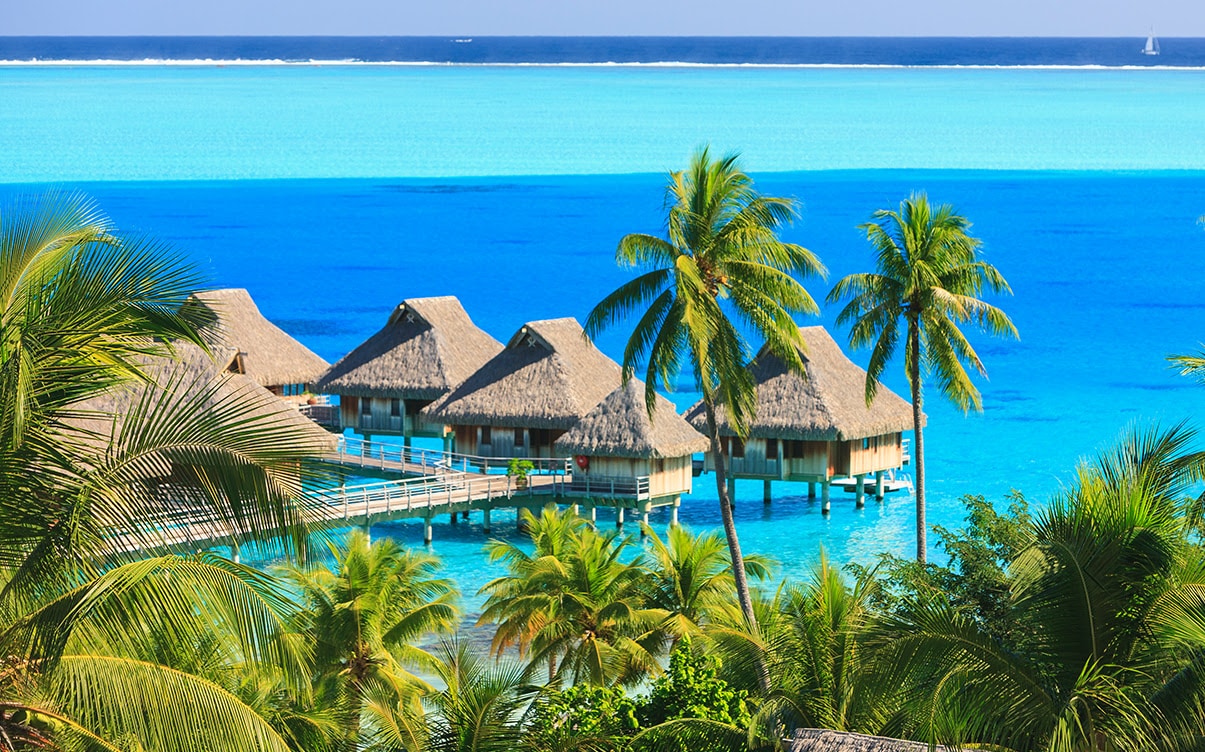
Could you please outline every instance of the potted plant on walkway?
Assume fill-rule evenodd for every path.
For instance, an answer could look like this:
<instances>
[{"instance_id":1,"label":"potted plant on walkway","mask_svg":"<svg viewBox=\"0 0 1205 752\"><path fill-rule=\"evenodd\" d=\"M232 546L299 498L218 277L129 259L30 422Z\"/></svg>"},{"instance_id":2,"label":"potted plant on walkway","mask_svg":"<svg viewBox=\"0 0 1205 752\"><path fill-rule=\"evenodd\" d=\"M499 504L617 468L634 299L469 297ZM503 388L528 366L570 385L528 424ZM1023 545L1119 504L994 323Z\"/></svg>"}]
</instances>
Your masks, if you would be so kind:
<instances>
[{"instance_id":1,"label":"potted plant on walkway","mask_svg":"<svg viewBox=\"0 0 1205 752\"><path fill-rule=\"evenodd\" d=\"M534 465L529 459L513 458L509 460L507 468L507 475L514 479L515 488L518 490L524 490L528 488L528 476L534 469Z\"/></svg>"}]
</instances>

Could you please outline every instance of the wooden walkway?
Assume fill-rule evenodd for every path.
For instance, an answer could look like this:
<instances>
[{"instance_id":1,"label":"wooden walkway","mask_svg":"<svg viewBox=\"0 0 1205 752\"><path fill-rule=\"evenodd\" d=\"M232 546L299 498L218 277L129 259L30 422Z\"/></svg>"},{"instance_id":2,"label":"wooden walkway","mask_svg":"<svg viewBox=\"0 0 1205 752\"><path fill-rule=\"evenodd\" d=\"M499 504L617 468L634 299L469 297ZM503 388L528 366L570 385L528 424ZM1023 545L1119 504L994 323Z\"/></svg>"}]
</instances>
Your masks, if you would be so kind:
<instances>
[{"instance_id":1,"label":"wooden walkway","mask_svg":"<svg viewBox=\"0 0 1205 752\"><path fill-rule=\"evenodd\" d=\"M565 460L534 460L537 470L527 477L526 487L518 488L516 478L496 472L508 459L475 457L390 445L350 446L341 439L336 451L320 460L342 465L413 476L367 484L311 491L302 498L305 511L313 527L369 526L378 522L417 518L424 519L424 543L431 543L433 517L443 514L466 516L472 510L482 511L485 532L490 532L492 509L538 508L549 502L586 507L593 522L595 506L616 507L618 524L624 524L624 509L636 509L644 523L654 506L673 506L671 525L677 523L678 498L653 499L649 496L647 479L633 481L630 487L617 487L614 483L590 486L573 478ZM120 549L128 552L153 549L194 548L231 544L238 536L226 519L194 513L147 520L143 529L115 535ZM275 532L259 530L260 537Z\"/></svg>"}]
</instances>

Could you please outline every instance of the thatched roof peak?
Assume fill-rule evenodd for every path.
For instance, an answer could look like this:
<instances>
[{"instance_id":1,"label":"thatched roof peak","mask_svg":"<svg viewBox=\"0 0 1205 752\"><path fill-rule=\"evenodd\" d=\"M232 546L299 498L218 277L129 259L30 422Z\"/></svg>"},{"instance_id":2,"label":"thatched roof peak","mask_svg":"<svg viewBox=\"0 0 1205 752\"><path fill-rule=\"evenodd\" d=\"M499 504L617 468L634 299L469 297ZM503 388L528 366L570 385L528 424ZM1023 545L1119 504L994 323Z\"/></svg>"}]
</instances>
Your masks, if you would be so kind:
<instances>
[{"instance_id":1,"label":"thatched roof peak","mask_svg":"<svg viewBox=\"0 0 1205 752\"><path fill-rule=\"evenodd\" d=\"M404 299L391 313L384 327L329 369L315 385L320 391L350 396L432 400L449 392L501 351L502 345L474 324L458 299L452 296Z\"/></svg>"},{"instance_id":2,"label":"thatched roof peak","mask_svg":"<svg viewBox=\"0 0 1205 752\"><path fill-rule=\"evenodd\" d=\"M325 361L262 315L247 290L239 288L231 288L194 293L184 305L202 305L210 309L216 317L216 324L206 332L205 339L211 348L232 348L240 353L238 360L243 373L262 386L271 386L287 384L311 384L329 367Z\"/></svg>"},{"instance_id":3,"label":"thatched roof peak","mask_svg":"<svg viewBox=\"0 0 1205 752\"><path fill-rule=\"evenodd\" d=\"M633 379L614 390L575 426L557 440L555 447L559 454L640 458L680 457L707 450L710 442L678 414L670 401L658 395L654 415L650 421L645 400L645 386L643 382Z\"/></svg>"},{"instance_id":4,"label":"thatched roof peak","mask_svg":"<svg viewBox=\"0 0 1205 752\"><path fill-rule=\"evenodd\" d=\"M459 386L424 411L430 421L455 425L483 425L567 430L593 409L620 381L620 367L595 347L585 336L579 323L571 318L528 322L510 338L506 347Z\"/></svg>"},{"instance_id":5,"label":"thatched roof peak","mask_svg":"<svg viewBox=\"0 0 1205 752\"><path fill-rule=\"evenodd\" d=\"M931 747L926 743L822 729L809 729L796 729L788 748L789 752L931 752L947 752L947 748L943 746Z\"/></svg>"},{"instance_id":6,"label":"thatched roof peak","mask_svg":"<svg viewBox=\"0 0 1205 752\"><path fill-rule=\"evenodd\" d=\"M868 407L865 402L864 393L866 372L850 360L827 331L821 325L799 328L806 350L803 354L804 374L792 372L782 360L764 347L748 366L755 379L757 391L757 410L750 433L752 437L802 440L845 441L912 430L912 405L880 384L874 402ZM701 401L687 410L686 417L697 429L704 430L706 420ZM716 416L722 434L731 435L735 433L728 423L723 406L718 406Z\"/></svg>"}]
</instances>

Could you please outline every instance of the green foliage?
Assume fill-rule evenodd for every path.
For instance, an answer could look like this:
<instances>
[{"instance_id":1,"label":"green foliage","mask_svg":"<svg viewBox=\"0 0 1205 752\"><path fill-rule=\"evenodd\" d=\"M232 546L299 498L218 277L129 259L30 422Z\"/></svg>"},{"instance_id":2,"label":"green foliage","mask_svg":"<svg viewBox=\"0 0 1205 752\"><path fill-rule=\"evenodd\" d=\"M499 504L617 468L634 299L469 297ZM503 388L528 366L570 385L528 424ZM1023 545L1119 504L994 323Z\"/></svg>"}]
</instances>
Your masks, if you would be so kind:
<instances>
[{"instance_id":1,"label":"green foliage","mask_svg":"<svg viewBox=\"0 0 1205 752\"><path fill-rule=\"evenodd\" d=\"M1203 738L1205 683L1200 664L1205 646L1205 572L1198 547L1188 540L1183 495L1200 472L1200 457L1182 453L1194 434L1179 425L1171 430L1132 431L1112 450L1080 468L1075 482L1019 530L1029 532L1015 540L1010 531L999 538L1000 551L1019 546L1005 568L1009 596L1003 617L996 616L993 598L993 613L977 613L974 599L962 606L930 590L900 599L894 612L884 615L873 636L879 663L902 690L901 732L941 742L1074 752L1085 750L1196 749ZM1010 627L1024 636L1010 638Z\"/></svg>"},{"instance_id":2,"label":"green foliage","mask_svg":"<svg viewBox=\"0 0 1205 752\"><path fill-rule=\"evenodd\" d=\"M884 555L877 569L883 586L876 591L875 603L883 611L894 611L905 601L921 598L942 598L952 607L966 613L1008 646L1018 648L1029 630L1016 621L1008 564L1033 543L1033 530L1028 501L1018 491L1009 494L1007 510L1001 513L981 495L966 495L961 499L966 511L966 527L955 530L935 526L939 547L948 553L946 564L924 563ZM859 576L868 576L870 571L855 564L848 567Z\"/></svg>"},{"instance_id":3,"label":"green foliage","mask_svg":"<svg viewBox=\"0 0 1205 752\"><path fill-rule=\"evenodd\" d=\"M535 469L534 463L527 459L516 458L512 458L508 461L507 468L507 475L513 477L524 479Z\"/></svg>"},{"instance_id":4,"label":"green foliage","mask_svg":"<svg viewBox=\"0 0 1205 752\"><path fill-rule=\"evenodd\" d=\"M459 615L456 605L458 594L452 582L436 576L439 560L426 552L404 549L390 538L370 542L365 532L356 529L349 534L345 550L332 549L335 566L285 567L280 571L299 593L304 607L296 618L295 627L313 649L313 684L319 706L338 710L344 719L343 742L348 749L358 745L363 734L372 732L368 705L415 706L427 686L411 669L435 670L436 660L415 644L431 636L451 632Z\"/></svg>"},{"instance_id":5,"label":"green foliage","mask_svg":"<svg viewBox=\"0 0 1205 752\"><path fill-rule=\"evenodd\" d=\"M532 555L505 541L493 541L486 547L491 560L506 563L508 574L488 583L481 591L489 595L478 623L498 623L492 646L497 654L514 645L529 661L529 673L545 669L549 682L587 682L597 684L634 684L659 671L658 659L667 641L666 611L648 606L647 573L642 555L629 556L630 542L616 531L603 534L588 526L571 511L559 512L551 505L537 518L525 509L522 513L536 550Z\"/></svg>"},{"instance_id":6,"label":"green foliage","mask_svg":"<svg viewBox=\"0 0 1205 752\"><path fill-rule=\"evenodd\" d=\"M534 705L527 724L527 745L540 750L560 750L579 749L600 751L622 749L640 728L637 703L620 687L606 687L582 684L570 687L562 691L551 689Z\"/></svg>"},{"instance_id":7,"label":"green foliage","mask_svg":"<svg viewBox=\"0 0 1205 752\"><path fill-rule=\"evenodd\" d=\"M0 738L70 748L135 748L153 751L286 749L286 734L255 711L234 677L275 673L285 693L303 692L296 680L307 655L287 629L293 608L267 577L216 557L141 557L126 550L130 541L152 546L165 544L165 527L148 523L173 505L204 512L241 536L282 527L302 551L307 532L304 511L297 505L301 461L317 449L307 432L260 414L274 399L229 387L230 376L207 370L202 333L213 317L204 307L184 305L200 280L180 256L150 241L121 235L90 201L79 196L52 194L0 209L0 613L1 697ZM196 354L199 376L177 367L184 354Z\"/></svg>"},{"instance_id":8,"label":"green foliage","mask_svg":"<svg viewBox=\"0 0 1205 752\"><path fill-rule=\"evenodd\" d=\"M641 707L641 717L646 727L681 719L701 719L746 729L751 721L744 691L731 689L717 674L720 664L718 656L693 652L690 638L682 639L671 655L667 672L656 680L648 697Z\"/></svg>"}]
</instances>

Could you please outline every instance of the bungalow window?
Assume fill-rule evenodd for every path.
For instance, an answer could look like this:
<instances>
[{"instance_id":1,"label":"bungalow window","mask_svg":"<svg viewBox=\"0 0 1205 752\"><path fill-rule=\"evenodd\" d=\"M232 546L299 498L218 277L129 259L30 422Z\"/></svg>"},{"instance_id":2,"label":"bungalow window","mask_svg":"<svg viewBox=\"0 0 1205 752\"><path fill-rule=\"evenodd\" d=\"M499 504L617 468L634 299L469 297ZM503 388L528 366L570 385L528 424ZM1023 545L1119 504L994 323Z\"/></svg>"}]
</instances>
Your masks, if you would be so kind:
<instances>
[{"instance_id":1,"label":"bungalow window","mask_svg":"<svg viewBox=\"0 0 1205 752\"><path fill-rule=\"evenodd\" d=\"M785 442L784 451L788 459L805 459L804 442L800 440L790 440Z\"/></svg>"},{"instance_id":2,"label":"bungalow window","mask_svg":"<svg viewBox=\"0 0 1205 752\"><path fill-rule=\"evenodd\" d=\"M397 398L392 398L390 401L390 413L391 417L401 417L401 400Z\"/></svg>"},{"instance_id":3,"label":"bungalow window","mask_svg":"<svg viewBox=\"0 0 1205 752\"><path fill-rule=\"evenodd\" d=\"M778 439L766 439L766 459L770 461L776 461L778 458Z\"/></svg>"},{"instance_id":4,"label":"bungalow window","mask_svg":"<svg viewBox=\"0 0 1205 752\"><path fill-rule=\"evenodd\" d=\"M492 444L491 427L487 426L483 426L481 429L481 433L480 444Z\"/></svg>"},{"instance_id":5,"label":"bungalow window","mask_svg":"<svg viewBox=\"0 0 1205 752\"><path fill-rule=\"evenodd\" d=\"M366 397L360 399L360 411L362 416L370 416L372 413L372 398Z\"/></svg>"},{"instance_id":6,"label":"bungalow window","mask_svg":"<svg viewBox=\"0 0 1205 752\"><path fill-rule=\"evenodd\" d=\"M745 455L745 446L743 441L736 437L729 439L730 456L735 459L743 459Z\"/></svg>"},{"instance_id":7,"label":"bungalow window","mask_svg":"<svg viewBox=\"0 0 1205 752\"><path fill-rule=\"evenodd\" d=\"M862 450L866 450L870 449L871 441L869 437L862 439Z\"/></svg>"},{"instance_id":8,"label":"bungalow window","mask_svg":"<svg viewBox=\"0 0 1205 752\"><path fill-rule=\"evenodd\" d=\"M523 447L525 444L525 440L524 429L520 428L514 428L514 447Z\"/></svg>"}]
</instances>

